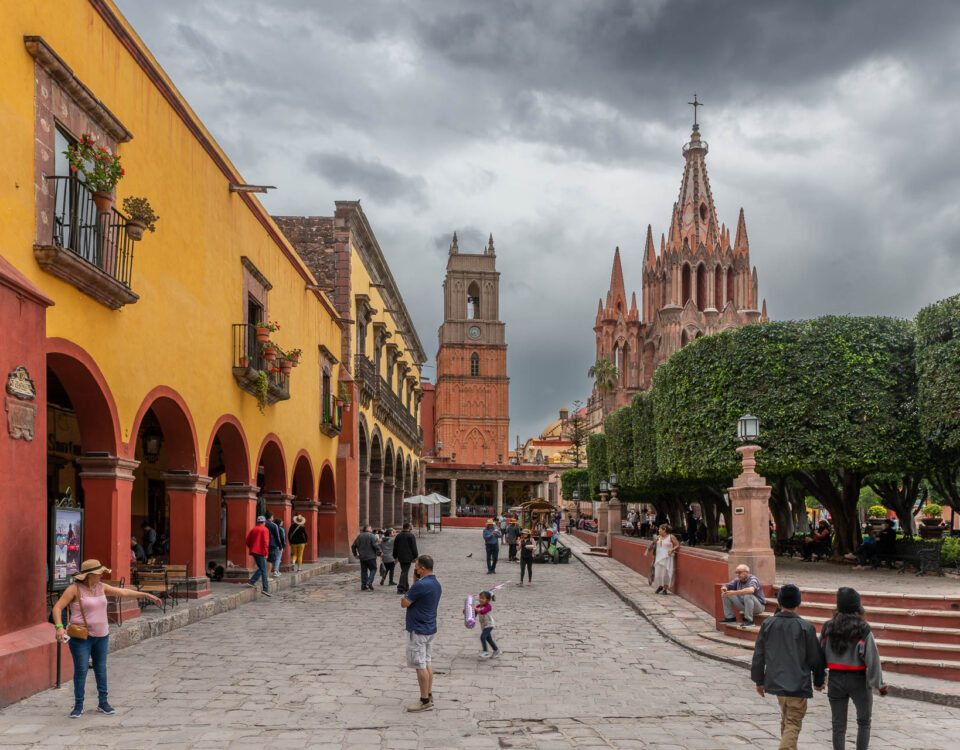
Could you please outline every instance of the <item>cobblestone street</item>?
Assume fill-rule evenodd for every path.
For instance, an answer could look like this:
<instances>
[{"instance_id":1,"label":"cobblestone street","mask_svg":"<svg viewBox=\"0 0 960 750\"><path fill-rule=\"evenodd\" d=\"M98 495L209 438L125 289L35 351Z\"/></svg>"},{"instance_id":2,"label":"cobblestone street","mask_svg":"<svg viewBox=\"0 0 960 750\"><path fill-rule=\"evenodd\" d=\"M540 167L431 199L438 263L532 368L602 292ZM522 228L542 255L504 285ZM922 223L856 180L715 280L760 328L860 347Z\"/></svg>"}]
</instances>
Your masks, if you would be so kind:
<instances>
[{"instance_id":1,"label":"cobblestone street","mask_svg":"<svg viewBox=\"0 0 960 750\"><path fill-rule=\"evenodd\" d=\"M779 734L779 715L774 698L758 699L745 670L697 656L667 641L576 560L564 566L536 565L533 587L507 586L499 592L494 611L498 623L493 636L505 653L501 660L478 660L479 630L465 630L460 611L465 595L518 576L518 567L501 558L497 576L486 576L480 531L450 530L420 538L421 551L434 554L443 591L440 634L434 656L436 711L410 715L402 709L417 698L415 673L403 666L403 619L398 596L389 586L361 594L355 565L226 613L109 655L110 698L118 713L114 716L97 715L93 674L88 676L86 712L78 721L66 718L72 703L72 685L45 692L0 711L0 746L140 748L158 745L179 747L362 748L551 748L588 747L775 748ZM954 749L960 710L894 698L876 699L872 747L883 748ZM812 699L799 746L829 748L829 710L825 694Z\"/></svg>"}]
</instances>

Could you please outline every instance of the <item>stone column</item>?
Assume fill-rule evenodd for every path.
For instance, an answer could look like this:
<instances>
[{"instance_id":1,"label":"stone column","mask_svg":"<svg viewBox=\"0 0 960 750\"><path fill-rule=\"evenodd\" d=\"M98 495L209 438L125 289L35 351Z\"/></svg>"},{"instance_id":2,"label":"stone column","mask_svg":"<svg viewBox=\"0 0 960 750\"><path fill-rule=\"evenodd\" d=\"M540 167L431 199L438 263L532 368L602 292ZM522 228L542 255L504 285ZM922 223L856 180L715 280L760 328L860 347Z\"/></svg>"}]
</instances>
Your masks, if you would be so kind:
<instances>
[{"instance_id":1,"label":"stone column","mask_svg":"<svg viewBox=\"0 0 960 750\"><path fill-rule=\"evenodd\" d=\"M728 555L729 580L733 578L737 566L745 563L763 584L773 584L775 579L775 557L770 544L769 525L769 499L771 492L763 477L755 472L755 454L761 448L756 445L744 445L736 450L742 455L742 471L728 490L732 511L732 546Z\"/></svg>"},{"instance_id":2,"label":"stone column","mask_svg":"<svg viewBox=\"0 0 960 750\"><path fill-rule=\"evenodd\" d=\"M123 580L126 585L132 584L130 556L131 520L131 497L135 470L140 463L135 460L110 456L96 457L87 456L75 459L81 469L79 476L84 492L85 522L84 527L84 557L97 559L112 571L106 578L110 580ZM124 621L139 615L140 609L136 599L119 599L120 617ZM117 614L117 602L111 597L108 601L108 611L113 615Z\"/></svg>"},{"instance_id":3,"label":"stone column","mask_svg":"<svg viewBox=\"0 0 960 750\"><path fill-rule=\"evenodd\" d=\"M383 497L384 481L382 477L376 476L371 476L369 480L369 510L367 523L375 528L380 526L382 516L381 516Z\"/></svg>"},{"instance_id":4,"label":"stone column","mask_svg":"<svg viewBox=\"0 0 960 750\"><path fill-rule=\"evenodd\" d=\"M607 525L609 537L622 534L622 524L623 506L619 501L615 490L613 490L611 499L608 506L607 517Z\"/></svg>"},{"instance_id":5,"label":"stone column","mask_svg":"<svg viewBox=\"0 0 960 750\"><path fill-rule=\"evenodd\" d=\"M293 508L294 514L299 514L303 515L306 521L305 526L307 533L307 542L304 549L303 560L304 564L311 563L315 563L317 559L318 537L318 526L317 522L318 514L318 503L308 499L298 499L293 499Z\"/></svg>"},{"instance_id":6,"label":"stone column","mask_svg":"<svg viewBox=\"0 0 960 750\"><path fill-rule=\"evenodd\" d=\"M370 472L360 469L358 473L359 477L358 497L359 499L359 523L360 529L369 522L370 482Z\"/></svg>"},{"instance_id":7,"label":"stone column","mask_svg":"<svg viewBox=\"0 0 960 750\"><path fill-rule=\"evenodd\" d=\"M450 509L450 517L457 517L457 479L452 477L449 481L450 485L451 500Z\"/></svg>"},{"instance_id":8,"label":"stone column","mask_svg":"<svg viewBox=\"0 0 960 750\"><path fill-rule=\"evenodd\" d=\"M285 533L289 532L290 525L292 517L292 505L293 495L279 492L269 492L264 494L264 497L267 509L274 514L275 519L282 519ZM283 549L280 568L281 572L291 570L289 543Z\"/></svg>"},{"instance_id":9,"label":"stone column","mask_svg":"<svg viewBox=\"0 0 960 750\"><path fill-rule=\"evenodd\" d=\"M206 499L210 477L189 473L166 473L162 475L170 501L170 563L176 565L189 564L188 579L183 595L190 598L197 598L212 593L205 572L205 543Z\"/></svg>"},{"instance_id":10,"label":"stone column","mask_svg":"<svg viewBox=\"0 0 960 750\"><path fill-rule=\"evenodd\" d=\"M609 513L608 515L609 506L607 500L607 493L601 491L600 495L601 499L597 513L598 528L595 547L607 547L609 544Z\"/></svg>"},{"instance_id":11,"label":"stone column","mask_svg":"<svg viewBox=\"0 0 960 750\"><path fill-rule=\"evenodd\" d=\"M255 524L257 499L259 491L257 487L238 483L227 483L221 488L222 495L227 507L227 541L226 548L228 565L225 570L225 579L234 582L244 582L252 575L254 567L253 559L246 546L246 537L249 531Z\"/></svg>"},{"instance_id":12,"label":"stone column","mask_svg":"<svg viewBox=\"0 0 960 750\"><path fill-rule=\"evenodd\" d=\"M497 479L496 509L496 514L499 518L503 513L503 501L504 497L503 493L504 487L504 479Z\"/></svg>"},{"instance_id":13,"label":"stone column","mask_svg":"<svg viewBox=\"0 0 960 750\"><path fill-rule=\"evenodd\" d=\"M378 525L380 528L391 526L393 522L394 494L395 490L395 480L391 477L385 478L383 484L381 512L380 521Z\"/></svg>"},{"instance_id":14,"label":"stone column","mask_svg":"<svg viewBox=\"0 0 960 750\"><path fill-rule=\"evenodd\" d=\"M394 516L392 526L397 530L402 526L404 505L403 500L406 495L405 490L401 487L397 487L395 491L394 502Z\"/></svg>"},{"instance_id":15,"label":"stone column","mask_svg":"<svg viewBox=\"0 0 960 750\"><path fill-rule=\"evenodd\" d=\"M337 543L336 536L336 530L337 508L336 504L324 503L317 508L317 543L315 560L321 557L338 557L336 550ZM348 538L345 544L349 547L353 540Z\"/></svg>"}]
</instances>

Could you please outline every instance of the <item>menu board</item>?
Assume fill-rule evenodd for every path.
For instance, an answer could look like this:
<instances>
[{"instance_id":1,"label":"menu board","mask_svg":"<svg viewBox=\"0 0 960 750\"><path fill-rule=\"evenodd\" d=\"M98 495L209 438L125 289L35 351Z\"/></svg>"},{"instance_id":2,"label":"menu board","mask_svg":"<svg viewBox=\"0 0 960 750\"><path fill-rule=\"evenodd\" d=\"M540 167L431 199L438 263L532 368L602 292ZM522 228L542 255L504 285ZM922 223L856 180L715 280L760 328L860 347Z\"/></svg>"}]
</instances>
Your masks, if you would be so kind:
<instances>
[{"instance_id":1,"label":"menu board","mask_svg":"<svg viewBox=\"0 0 960 750\"><path fill-rule=\"evenodd\" d=\"M82 558L83 520L83 510L76 508L52 507L52 527L50 537L51 551L50 558L51 590L62 590L72 583L72 576L79 571Z\"/></svg>"}]
</instances>

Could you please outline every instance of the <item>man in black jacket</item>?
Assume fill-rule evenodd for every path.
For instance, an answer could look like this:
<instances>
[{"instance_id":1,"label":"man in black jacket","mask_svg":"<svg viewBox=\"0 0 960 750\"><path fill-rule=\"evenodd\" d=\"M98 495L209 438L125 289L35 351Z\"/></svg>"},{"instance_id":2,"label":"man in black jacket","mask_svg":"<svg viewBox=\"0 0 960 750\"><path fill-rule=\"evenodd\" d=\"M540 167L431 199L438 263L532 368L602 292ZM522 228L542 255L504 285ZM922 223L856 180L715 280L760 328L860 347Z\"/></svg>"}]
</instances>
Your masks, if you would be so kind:
<instances>
[{"instance_id":1,"label":"man in black jacket","mask_svg":"<svg viewBox=\"0 0 960 750\"><path fill-rule=\"evenodd\" d=\"M777 696L781 711L781 742L778 750L796 750L798 737L807 708L807 700L812 697L811 672L813 676L813 688L822 692L824 685L825 667L815 628L795 613L801 602L800 588L790 583L781 587L778 594L779 609L774 616L765 620L760 629L755 647L751 673L758 694L762 697L767 693Z\"/></svg>"},{"instance_id":2,"label":"man in black jacket","mask_svg":"<svg viewBox=\"0 0 960 750\"><path fill-rule=\"evenodd\" d=\"M409 578L409 570L413 562L419 555L416 539L411 530L410 522L404 522L402 531L395 537L393 548L394 558L399 562L401 567L397 593L405 593L410 589Z\"/></svg>"}]
</instances>

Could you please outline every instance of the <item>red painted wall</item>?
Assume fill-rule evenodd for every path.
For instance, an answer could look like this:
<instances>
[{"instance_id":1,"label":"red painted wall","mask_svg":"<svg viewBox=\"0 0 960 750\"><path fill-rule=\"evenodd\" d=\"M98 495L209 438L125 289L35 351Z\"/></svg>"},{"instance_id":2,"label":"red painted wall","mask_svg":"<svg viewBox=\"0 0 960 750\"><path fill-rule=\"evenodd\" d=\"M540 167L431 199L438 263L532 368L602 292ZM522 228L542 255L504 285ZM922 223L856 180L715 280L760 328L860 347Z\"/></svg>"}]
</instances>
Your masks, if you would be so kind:
<instances>
[{"instance_id":1,"label":"red painted wall","mask_svg":"<svg viewBox=\"0 0 960 750\"><path fill-rule=\"evenodd\" d=\"M483 528L486 524L487 518L465 517L443 517L442 526L460 528Z\"/></svg>"},{"instance_id":2,"label":"red painted wall","mask_svg":"<svg viewBox=\"0 0 960 750\"><path fill-rule=\"evenodd\" d=\"M46 589L48 518L46 480L46 398L45 307L53 303L0 256L0 375L4 380L18 366L26 367L36 389L34 401L17 401L0 388L0 399L4 404L0 411L0 476L3 482L0 497L0 662L0 707L52 685L55 652L53 626L46 624ZM36 407L32 440L14 439L9 435L7 398L13 407L26 402Z\"/></svg>"},{"instance_id":3,"label":"red painted wall","mask_svg":"<svg viewBox=\"0 0 960 750\"><path fill-rule=\"evenodd\" d=\"M688 547L681 547L676 558L676 593L705 611L716 615L719 604L716 591L717 584L724 583L729 580L726 554L714 551ZM653 554L645 555L650 541L617 536L612 536L612 557L627 566L647 577L654 558Z\"/></svg>"}]
</instances>

